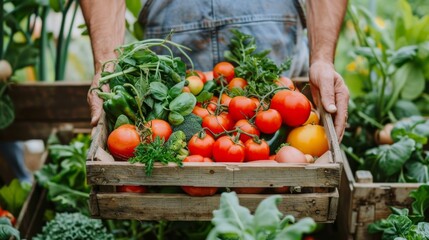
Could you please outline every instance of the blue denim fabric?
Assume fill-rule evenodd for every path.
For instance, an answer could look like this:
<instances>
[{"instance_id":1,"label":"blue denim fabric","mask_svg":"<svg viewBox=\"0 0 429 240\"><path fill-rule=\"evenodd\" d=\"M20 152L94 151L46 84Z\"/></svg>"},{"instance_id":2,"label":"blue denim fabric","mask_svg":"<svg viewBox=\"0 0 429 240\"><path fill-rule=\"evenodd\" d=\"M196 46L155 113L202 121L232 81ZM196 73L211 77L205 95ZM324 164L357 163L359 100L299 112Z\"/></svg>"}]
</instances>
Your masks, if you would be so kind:
<instances>
[{"instance_id":1,"label":"blue denim fabric","mask_svg":"<svg viewBox=\"0 0 429 240\"><path fill-rule=\"evenodd\" d=\"M0 142L0 153L4 158L8 164L11 168L17 178L22 182L27 182L32 183L32 174L28 170L25 164L24 153L24 146L23 142L14 141L12 142Z\"/></svg>"},{"instance_id":2,"label":"blue denim fabric","mask_svg":"<svg viewBox=\"0 0 429 240\"><path fill-rule=\"evenodd\" d=\"M231 34L230 29L236 28L245 33L255 36L259 51L271 49L270 58L279 64L289 57L295 58L297 41L301 43L299 17L293 0L266 0L262 1L250 0L188 0L184 1L174 0L154 0L147 6L147 11L142 11L139 20L145 24L145 38L164 38L173 30L172 40L191 48L190 56L196 69L207 71L211 70L216 63L223 60L223 52L227 50ZM160 53L167 54L166 50L158 49ZM182 56L178 51L174 51L177 55ZM304 48L308 47L303 43Z\"/></svg>"}]
</instances>

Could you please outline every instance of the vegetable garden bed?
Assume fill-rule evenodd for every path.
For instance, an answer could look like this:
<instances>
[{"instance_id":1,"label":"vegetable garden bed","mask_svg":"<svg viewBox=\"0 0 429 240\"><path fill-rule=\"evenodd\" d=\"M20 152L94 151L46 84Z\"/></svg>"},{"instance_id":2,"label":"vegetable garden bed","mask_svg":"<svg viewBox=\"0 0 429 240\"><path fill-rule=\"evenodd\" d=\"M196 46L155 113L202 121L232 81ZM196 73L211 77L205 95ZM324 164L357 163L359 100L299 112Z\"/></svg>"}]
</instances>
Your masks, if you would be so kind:
<instances>
[{"instance_id":1,"label":"vegetable garden bed","mask_svg":"<svg viewBox=\"0 0 429 240\"><path fill-rule=\"evenodd\" d=\"M145 174L144 165L116 161L106 150L106 144L108 132L104 120L100 121L96 129L87 162L87 174L88 184L92 185L92 191L90 197L90 211L92 217L110 219L167 220L204 221L212 219L212 213L219 205L220 194L208 197L192 197L188 195L179 193L120 193L115 191L115 186L123 185L168 186L198 186L231 188L236 187L259 187L268 188L290 186L301 190L301 193L281 194L283 200L279 206L281 212L300 218L308 216L319 222L333 222L336 218L339 195L338 191L343 160L336 137L331 116L319 108L321 120L329 140L330 149L326 156L325 163L303 164L282 163L278 164L246 163L188 163L181 167L174 164L163 165L155 164L151 177ZM241 204L253 211L260 201L266 198L270 194L238 194Z\"/></svg>"},{"instance_id":2,"label":"vegetable garden bed","mask_svg":"<svg viewBox=\"0 0 429 240\"><path fill-rule=\"evenodd\" d=\"M356 240L379 239L378 235L372 235L368 233L368 226L378 220L386 218L391 214L390 206L400 208L410 208L412 200L409 196L410 192L417 189L422 184L416 183L387 183L373 182L371 172L367 171L357 171L355 177L345 156L344 157L344 172L341 180L339 209L341 209L338 215L338 224L341 234L341 239L354 239Z\"/></svg>"}]
</instances>

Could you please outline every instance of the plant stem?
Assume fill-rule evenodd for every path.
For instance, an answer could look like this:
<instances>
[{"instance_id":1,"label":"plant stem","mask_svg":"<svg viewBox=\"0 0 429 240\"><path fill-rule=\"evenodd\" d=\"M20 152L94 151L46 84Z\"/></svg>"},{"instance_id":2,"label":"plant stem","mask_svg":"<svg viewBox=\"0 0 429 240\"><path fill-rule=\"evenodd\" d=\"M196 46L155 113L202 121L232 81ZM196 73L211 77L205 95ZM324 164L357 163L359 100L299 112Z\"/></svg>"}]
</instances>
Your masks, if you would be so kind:
<instances>
[{"instance_id":1,"label":"plant stem","mask_svg":"<svg viewBox=\"0 0 429 240\"><path fill-rule=\"evenodd\" d=\"M63 53L64 55L63 48L64 34L66 18L67 17L67 13L71 5L74 1L70 0L71 1L68 1L66 6L62 12L62 17L60 29L58 37L58 42L56 51L55 66L55 81L59 80L63 80L63 76L61 76L61 70L62 66L60 65L64 64L61 61Z\"/></svg>"},{"instance_id":2,"label":"plant stem","mask_svg":"<svg viewBox=\"0 0 429 240\"><path fill-rule=\"evenodd\" d=\"M4 18L3 14L4 0L0 0L0 5L1 9L0 16L0 31L1 35L0 44L0 59L3 59L3 47L4 41L3 43L5 33L4 35L3 23L4 21L3 16Z\"/></svg>"},{"instance_id":3,"label":"plant stem","mask_svg":"<svg viewBox=\"0 0 429 240\"><path fill-rule=\"evenodd\" d=\"M100 78L99 82L100 86L102 84L104 84L108 82L106 81L116 77L133 72L137 70L138 70L138 69L134 67L131 67L123 71L114 73L101 78Z\"/></svg>"},{"instance_id":4,"label":"plant stem","mask_svg":"<svg viewBox=\"0 0 429 240\"><path fill-rule=\"evenodd\" d=\"M76 2L72 18L67 35L66 39L61 51L62 51L60 62L60 71L59 75L60 79L58 80L64 80L65 74L66 64L67 66L68 49L71 37L71 33L73 28L73 26L75 19L78 7L78 1L76 1Z\"/></svg>"},{"instance_id":5,"label":"plant stem","mask_svg":"<svg viewBox=\"0 0 429 240\"><path fill-rule=\"evenodd\" d=\"M46 26L47 16L49 12L49 6L43 6L41 15L42 23L41 35L39 49L40 50L39 57L39 64L38 79L42 81L43 81L47 80L46 75L47 72L46 67L46 60L47 40L47 35Z\"/></svg>"}]
</instances>

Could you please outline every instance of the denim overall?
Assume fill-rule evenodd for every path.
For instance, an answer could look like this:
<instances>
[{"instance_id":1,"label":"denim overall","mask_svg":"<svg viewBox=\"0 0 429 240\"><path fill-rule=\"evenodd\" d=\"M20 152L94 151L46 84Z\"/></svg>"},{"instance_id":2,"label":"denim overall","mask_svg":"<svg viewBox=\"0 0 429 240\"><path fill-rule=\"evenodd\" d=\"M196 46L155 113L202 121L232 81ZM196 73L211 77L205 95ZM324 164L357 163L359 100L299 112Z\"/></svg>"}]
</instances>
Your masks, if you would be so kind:
<instances>
[{"instance_id":1,"label":"denim overall","mask_svg":"<svg viewBox=\"0 0 429 240\"><path fill-rule=\"evenodd\" d=\"M143 9L140 14L139 21L144 28L145 38L164 38L173 30L172 40L191 48L192 52L187 52L194 64L195 69L206 71L212 70L214 65L224 59L223 54L228 48L229 40L232 36L230 29L236 28L245 33L253 35L256 39L257 51L271 50L269 57L279 64L289 57L293 58L291 70L285 75L294 76L306 75L308 67L308 47L302 30L303 20L301 20L298 0L185 0L144 0ZM173 49L174 53L181 56L179 52ZM168 54L165 50L162 54ZM163 51L161 48L156 51Z\"/></svg>"}]
</instances>

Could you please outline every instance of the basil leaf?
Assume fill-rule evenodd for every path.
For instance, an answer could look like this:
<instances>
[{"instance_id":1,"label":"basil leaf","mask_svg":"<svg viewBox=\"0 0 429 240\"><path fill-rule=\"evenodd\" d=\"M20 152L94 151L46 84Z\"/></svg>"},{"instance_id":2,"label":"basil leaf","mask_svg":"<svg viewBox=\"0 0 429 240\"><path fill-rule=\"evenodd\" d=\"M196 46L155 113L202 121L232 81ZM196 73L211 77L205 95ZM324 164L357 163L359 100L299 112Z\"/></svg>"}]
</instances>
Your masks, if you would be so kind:
<instances>
[{"instance_id":1,"label":"basil leaf","mask_svg":"<svg viewBox=\"0 0 429 240\"><path fill-rule=\"evenodd\" d=\"M150 91L154 99L162 101L167 98L168 94L168 88L163 83L159 82L151 82L149 88Z\"/></svg>"},{"instance_id":2,"label":"basil leaf","mask_svg":"<svg viewBox=\"0 0 429 240\"><path fill-rule=\"evenodd\" d=\"M173 99L175 98L181 94L185 85L185 81L182 81L176 84L168 91L168 95Z\"/></svg>"},{"instance_id":3,"label":"basil leaf","mask_svg":"<svg viewBox=\"0 0 429 240\"><path fill-rule=\"evenodd\" d=\"M178 112L179 113L183 116L185 116L191 113L196 104L196 99L194 95L191 93L186 92L182 93L176 98L171 101L169 105L169 109L172 111Z\"/></svg>"}]
</instances>

